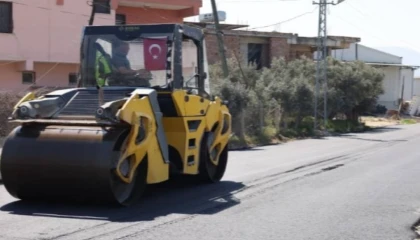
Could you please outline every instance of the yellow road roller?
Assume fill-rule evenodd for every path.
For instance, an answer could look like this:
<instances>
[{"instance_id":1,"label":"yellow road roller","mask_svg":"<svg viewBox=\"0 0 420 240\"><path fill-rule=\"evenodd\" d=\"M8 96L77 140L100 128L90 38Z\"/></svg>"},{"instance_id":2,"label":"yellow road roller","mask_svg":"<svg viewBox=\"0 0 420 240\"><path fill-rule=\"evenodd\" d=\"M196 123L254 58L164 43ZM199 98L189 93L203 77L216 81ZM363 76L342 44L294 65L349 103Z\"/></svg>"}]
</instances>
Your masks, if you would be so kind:
<instances>
[{"instance_id":1,"label":"yellow road roller","mask_svg":"<svg viewBox=\"0 0 420 240\"><path fill-rule=\"evenodd\" d=\"M5 188L13 197L24 200L55 199L108 202L124 206L128 206L139 201L147 185L164 182L176 174L193 175L192 181L214 183L221 180L225 172L228 159L228 141L231 134L231 117L225 101L211 94L209 86L208 67L204 35L201 29L182 24L153 24L149 25L86 26L83 30L80 52L80 68L77 86L70 88L52 91L41 96L29 93L17 103L9 121L20 124L6 137L1 158L1 173Z\"/></svg>"}]
</instances>

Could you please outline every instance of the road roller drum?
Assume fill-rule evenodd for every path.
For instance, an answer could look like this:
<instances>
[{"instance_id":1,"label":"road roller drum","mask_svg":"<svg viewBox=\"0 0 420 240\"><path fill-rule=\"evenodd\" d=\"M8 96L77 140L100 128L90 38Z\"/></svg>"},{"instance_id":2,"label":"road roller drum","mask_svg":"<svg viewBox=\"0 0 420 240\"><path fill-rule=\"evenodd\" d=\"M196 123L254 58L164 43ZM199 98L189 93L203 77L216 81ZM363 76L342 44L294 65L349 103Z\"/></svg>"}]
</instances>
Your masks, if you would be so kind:
<instances>
[{"instance_id":1,"label":"road roller drum","mask_svg":"<svg viewBox=\"0 0 420 240\"><path fill-rule=\"evenodd\" d=\"M117 178L113 171L121 155L121 146L127 135L128 129L120 128L85 127L63 126L49 126L35 125L16 128L6 140L2 154L1 171L6 189L16 198L27 199L43 198L52 199L97 200L107 202L116 202L123 204L128 201L133 191L134 180L131 184L126 184ZM135 186L139 189L143 186Z\"/></svg>"}]
</instances>

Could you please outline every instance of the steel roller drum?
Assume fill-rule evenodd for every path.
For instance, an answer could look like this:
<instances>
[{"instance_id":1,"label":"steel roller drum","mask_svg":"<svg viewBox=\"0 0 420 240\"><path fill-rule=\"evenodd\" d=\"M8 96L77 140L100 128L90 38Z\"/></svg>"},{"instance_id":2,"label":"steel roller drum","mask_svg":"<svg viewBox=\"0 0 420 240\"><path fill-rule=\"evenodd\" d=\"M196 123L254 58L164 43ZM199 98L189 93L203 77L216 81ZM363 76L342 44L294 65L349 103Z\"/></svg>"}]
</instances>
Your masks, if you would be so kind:
<instances>
[{"instance_id":1,"label":"steel roller drum","mask_svg":"<svg viewBox=\"0 0 420 240\"><path fill-rule=\"evenodd\" d=\"M107 128L96 126L92 127L70 126L47 126L34 125L15 128L4 144L1 162L1 172L4 184L8 192L13 196L20 199L71 200L94 201L124 204L135 184L124 184L115 176L112 170L116 164L121 153L119 149L127 134L127 128Z\"/></svg>"}]
</instances>

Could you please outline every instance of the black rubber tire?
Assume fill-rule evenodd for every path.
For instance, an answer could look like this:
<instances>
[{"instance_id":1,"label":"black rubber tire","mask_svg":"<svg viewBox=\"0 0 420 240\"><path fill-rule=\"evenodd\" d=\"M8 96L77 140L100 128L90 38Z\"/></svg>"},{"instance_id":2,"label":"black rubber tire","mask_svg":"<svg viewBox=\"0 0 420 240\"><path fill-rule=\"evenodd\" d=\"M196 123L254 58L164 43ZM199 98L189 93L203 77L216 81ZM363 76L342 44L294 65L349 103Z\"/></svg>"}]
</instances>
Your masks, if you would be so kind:
<instances>
[{"instance_id":1,"label":"black rubber tire","mask_svg":"<svg viewBox=\"0 0 420 240\"><path fill-rule=\"evenodd\" d=\"M202 139L200 147L199 170L199 177L203 182L208 183L216 183L220 181L223 177L225 173L227 165L228 159L228 145L223 149L221 154L219 158L218 165L214 165L210 159L209 155L210 155L207 143L208 141L209 133L205 133Z\"/></svg>"},{"instance_id":2,"label":"black rubber tire","mask_svg":"<svg viewBox=\"0 0 420 240\"><path fill-rule=\"evenodd\" d=\"M147 186L147 181L148 161L146 156L138 166L135 173L133 180L129 185L127 189L127 184L123 182L114 174L112 178L111 184L112 190L118 203L122 206L127 207L135 204L139 202L145 191ZM120 186L124 188L129 191L128 196L124 197L124 193L117 193L117 188Z\"/></svg>"}]
</instances>

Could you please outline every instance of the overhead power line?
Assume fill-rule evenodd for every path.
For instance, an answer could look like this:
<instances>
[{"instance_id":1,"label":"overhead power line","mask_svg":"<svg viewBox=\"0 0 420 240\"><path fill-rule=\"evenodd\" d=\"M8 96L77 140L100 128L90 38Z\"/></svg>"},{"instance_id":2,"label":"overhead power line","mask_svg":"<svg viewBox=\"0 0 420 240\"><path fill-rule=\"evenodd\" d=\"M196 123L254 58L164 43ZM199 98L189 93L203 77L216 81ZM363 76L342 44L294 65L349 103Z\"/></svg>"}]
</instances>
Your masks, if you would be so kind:
<instances>
[{"instance_id":1,"label":"overhead power line","mask_svg":"<svg viewBox=\"0 0 420 240\"><path fill-rule=\"evenodd\" d=\"M249 28L249 30L264 28L274 26L288 22L289 22L296 19L304 16L310 14L314 13L317 8L316 6L312 11L303 13L299 15L293 17L282 21L267 25L257 27Z\"/></svg>"}]
</instances>

